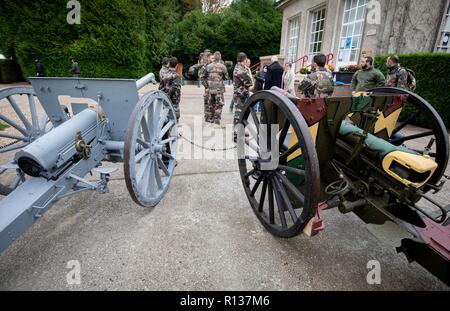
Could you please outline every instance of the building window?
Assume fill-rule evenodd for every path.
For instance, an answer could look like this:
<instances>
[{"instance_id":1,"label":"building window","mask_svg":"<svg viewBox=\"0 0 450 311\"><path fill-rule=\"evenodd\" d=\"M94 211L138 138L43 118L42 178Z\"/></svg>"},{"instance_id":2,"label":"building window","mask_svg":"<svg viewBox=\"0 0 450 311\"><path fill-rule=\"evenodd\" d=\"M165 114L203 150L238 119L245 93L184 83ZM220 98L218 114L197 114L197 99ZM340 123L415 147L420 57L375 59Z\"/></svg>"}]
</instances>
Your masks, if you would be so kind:
<instances>
[{"instance_id":1,"label":"building window","mask_svg":"<svg viewBox=\"0 0 450 311\"><path fill-rule=\"evenodd\" d=\"M322 52L323 39L324 35L325 24L326 14L326 10L327 9L323 8L312 12L311 33L309 47L309 56L311 60L318 53Z\"/></svg>"},{"instance_id":2,"label":"building window","mask_svg":"<svg viewBox=\"0 0 450 311\"><path fill-rule=\"evenodd\" d=\"M361 41L365 20L367 0L346 0L345 4L342 27L339 41L338 66L342 66L357 63L361 46Z\"/></svg>"},{"instance_id":3,"label":"building window","mask_svg":"<svg viewBox=\"0 0 450 311\"><path fill-rule=\"evenodd\" d=\"M297 56L299 37L299 16L288 21L288 45L287 62L292 62L296 60Z\"/></svg>"},{"instance_id":4,"label":"building window","mask_svg":"<svg viewBox=\"0 0 450 311\"><path fill-rule=\"evenodd\" d=\"M450 53L450 0L447 5L447 9L445 12L443 19L442 24L437 43L436 50L438 52L445 52Z\"/></svg>"}]
</instances>

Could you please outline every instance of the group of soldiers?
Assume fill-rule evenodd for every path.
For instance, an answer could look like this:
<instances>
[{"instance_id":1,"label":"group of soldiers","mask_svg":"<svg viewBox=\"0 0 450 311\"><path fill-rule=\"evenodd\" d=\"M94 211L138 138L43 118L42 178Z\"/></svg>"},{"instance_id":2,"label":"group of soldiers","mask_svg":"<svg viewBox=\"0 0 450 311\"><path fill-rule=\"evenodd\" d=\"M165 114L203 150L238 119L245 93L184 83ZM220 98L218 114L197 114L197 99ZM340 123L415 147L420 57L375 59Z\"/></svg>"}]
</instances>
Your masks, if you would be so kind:
<instances>
[{"instance_id":1,"label":"group of soldiers","mask_svg":"<svg viewBox=\"0 0 450 311\"><path fill-rule=\"evenodd\" d=\"M228 71L222 59L220 51L213 53L206 53L202 59L202 66L199 71L199 78L204 88L204 117L207 124L213 125L217 128L222 128L225 126L221 122L221 117L224 104L225 83L229 78ZM248 59L245 53L242 52L237 55L237 63L233 72L233 81L234 87L233 100L235 113L233 123L237 124L243 106L250 94L250 89L253 85L251 73L248 67ZM160 71L160 84L159 89L165 92L172 102L178 120L180 116L180 110L179 106L181 91L181 85L180 78L176 69L178 63L176 57L164 58L162 61L162 67Z\"/></svg>"},{"instance_id":2,"label":"group of soldiers","mask_svg":"<svg viewBox=\"0 0 450 311\"><path fill-rule=\"evenodd\" d=\"M221 123L221 116L224 103L225 81L229 79L228 72L221 58L221 53L218 51L212 54L206 55L205 62L199 72L199 78L205 89L204 100L205 122L220 128L224 126ZM243 105L250 94L250 89L253 85L252 77L248 67L248 59L245 53L242 52L237 55L237 63L233 72L233 83L234 89L233 96L234 110L235 110L233 123L237 125Z\"/></svg>"}]
</instances>

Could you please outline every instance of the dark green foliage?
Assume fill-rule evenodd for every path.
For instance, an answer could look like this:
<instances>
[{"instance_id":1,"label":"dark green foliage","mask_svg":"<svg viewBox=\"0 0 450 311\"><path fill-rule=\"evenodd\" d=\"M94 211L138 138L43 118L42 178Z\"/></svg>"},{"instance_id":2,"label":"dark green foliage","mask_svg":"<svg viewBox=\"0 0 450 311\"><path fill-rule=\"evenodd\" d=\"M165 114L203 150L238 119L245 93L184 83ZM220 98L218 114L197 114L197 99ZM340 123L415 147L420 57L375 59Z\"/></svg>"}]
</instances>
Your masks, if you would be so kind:
<instances>
[{"instance_id":1,"label":"dark green foliage","mask_svg":"<svg viewBox=\"0 0 450 311\"><path fill-rule=\"evenodd\" d=\"M209 49L213 51L220 50L224 60L235 60L237 53L244 51L254 62L258 61L259 56L277 54L279 50L279 46L282 20L282 13L273 9L273 1L269 0L235 0L229 8L225 9L223 13L213 13L203 14L199 11L195 11L189 12L178 26L177 31L175 55L179 57L182 62L189 64L195 63L199 53L205 49Z\"/></svg>"},{"instance_id":2,"label":"dark green foliage","mask_svg":"<svg viewBox=\"0 0 450 311\"><path fill-rule=\"evenodd\" d=\"M159 69L162 56L177 56L185 66L195 63L200 52L207 48L222 51L224 59L234 60L238 51L245 51L256 62L256 57L278 53L282 14L273 8L273 0L235 0L233 4L222 13L201 14L201 0L79 0L81 4L81 24L69 25L66 19L69 11L66 0L3 0L0 11L0 52L17 60L21 67L25 77L35 76L34 58L40 58L45 67L46 76L70 76L70 58L75 57L80 64L82 77L137 78L151 71L156 73Z\"/></svg>"},{"instance_id":3,"label":"dark green foliage","mask_svg":"<svg viewBox=\"0 0 450 311\"><path fill-rule=\"evenodd\" d=\"M450 81L449 77L450 69L450 54L432 53L421 53L419 54L400 54L401 65L414 71L417 79L417 88L415 92L419 95L424 98L434 106L438 112L448 128L450 128L450 103L448 93L450 89ZM377 56L375 60L375 66L387 75L387 69L385 64L388 56ZM412 113L412 111L404 111L407 115ZM418 125L427 126L423 122Z\"/></svg>"}]
</instances>

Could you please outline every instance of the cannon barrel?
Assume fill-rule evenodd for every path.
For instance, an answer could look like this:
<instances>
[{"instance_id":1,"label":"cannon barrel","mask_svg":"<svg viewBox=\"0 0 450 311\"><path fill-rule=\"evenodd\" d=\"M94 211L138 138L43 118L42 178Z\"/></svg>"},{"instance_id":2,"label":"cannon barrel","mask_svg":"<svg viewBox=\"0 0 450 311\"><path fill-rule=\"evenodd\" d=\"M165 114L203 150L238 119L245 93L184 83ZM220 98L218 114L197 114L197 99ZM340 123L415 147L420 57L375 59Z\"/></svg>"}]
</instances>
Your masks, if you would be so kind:
<instances>
[{"instance_id":1,"label":"cannon barrel","mask_svg":"<svg viewBox=\"0 0 450 311\"><path fill-rule=\"evenodd\" d=\"M154 83L156 83L155 75L152 73L150 73L148 74L136 81L136 85L138 90L139 90L145 86L147 84L151 82Z\"/></svg>"},{"instance_id":2,"label":"cannon barrel","mask_svg":"<svg viewBox=\"0 0 450 311\"><path fill-rule=\"evenodd\" d=\"M75 146L77 134L81 134L80 135L87 145L94 139L97 134L98 123L100 122L97 112L90 109L86 109L81 112L48 133L42 136L32 143L24 148L15 155L15 160L23 171L30 176L37 177L41 176L49 179L55 176L58 169L62 167L74 157L78 153Z\"/></svg>"}]
</instances>

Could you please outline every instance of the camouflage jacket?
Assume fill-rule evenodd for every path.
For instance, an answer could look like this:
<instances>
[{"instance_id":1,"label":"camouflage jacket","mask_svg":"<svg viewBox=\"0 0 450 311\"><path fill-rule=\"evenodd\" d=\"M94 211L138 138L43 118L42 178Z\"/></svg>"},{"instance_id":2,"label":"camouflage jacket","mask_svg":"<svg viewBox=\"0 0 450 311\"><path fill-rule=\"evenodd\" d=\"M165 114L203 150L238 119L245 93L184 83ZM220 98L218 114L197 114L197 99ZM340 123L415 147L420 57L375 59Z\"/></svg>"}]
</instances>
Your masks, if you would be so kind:
<instances>
[{"instance_id":1,"label":"camouflage jacket","mask_svg":"<svg viewBox=\"0 0 450 311\"><path fill-rule=\"evenodd\" d=\"M407 70L403 68L399 65L395 66L389 70L386 80L386 86L391 87L396 87L405 89L409 89L408 82L408 74Z\"/></svg>"},{"instance_id":2,"label":"camouflage jacket","mask_svg":"<svg viewBox=\"0 0 450 311\"><path fill-rule=\"evenodd\" d=\"M228 79L228 72L224 64L220 62L213 62L206 67L205 73L203 79L206 80L206 84L205 88L208 89L210 94L217 94L225 92L225 86L224 81Z\"/></svg>"},{"instance_id":3,"label":"camouflage jacket","mask_svg":"<svg viewBox=\"0 0 450 311\"><path fill-rule=\"evenodd\" d=\"M249 73L248 70L239 63L235 65L235 68L233 74L234 93L234 97L243 97L248 96L249 92L249 90L252 86L252 79L250 75L249 77Z\"/></svg>"},{"instance_id":4,"label":"camouflage jacket","mask_svg":"<svg viewBox=\"0 0 450 311\"><path fill-rule=\"evenodd\" d=\"M199 70L198 73L198 77L200 82L205 88L206 90L208 87L207 80L205 78L207 65L203 65Z\"/></svg>"},{"instance_id":5,"label":"camouflage jacket","mask_svg":"<svg viewBox=\"0 0 450 311\"><path fill-rule=\"evenodd\" d=\"M168 93L175 90L181 89L181 85L180 78L175 68L168 68L166 72L163 75L160 85L160 89L167 93Z\"/></svg>"},{"instance_id":6,"label":"camouflage jacket","mask_svg":"<svg viewBox=\"0 0 450 311\"><path fill-rule=\"evenodd\" d=\"M300 84L298 88L303 95L307 98L324 98L328 97L332 95L334 90L334 83L332 73L323 68L321 68L316 71L308 75Z\"/></svg>"},{"instance_id":7,"label":"camouflage jacket","mask_svg":"<svg viewBox=\"0 0 450 311\"><path fill-rule=\"evenodd\" d=\"M163 86L163 82L164 76L168 71L170 69L166 66L162 66L162 68L160 70L159 75L160 81L159 90L161 90Z\"/></svg>"}]
</instances>

